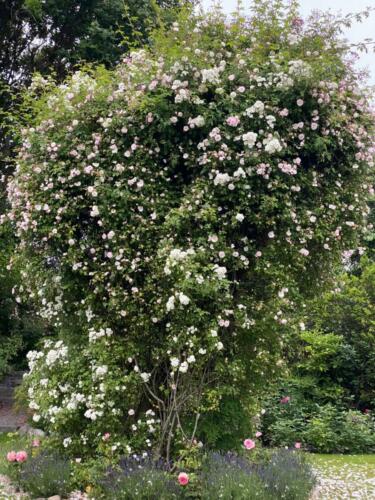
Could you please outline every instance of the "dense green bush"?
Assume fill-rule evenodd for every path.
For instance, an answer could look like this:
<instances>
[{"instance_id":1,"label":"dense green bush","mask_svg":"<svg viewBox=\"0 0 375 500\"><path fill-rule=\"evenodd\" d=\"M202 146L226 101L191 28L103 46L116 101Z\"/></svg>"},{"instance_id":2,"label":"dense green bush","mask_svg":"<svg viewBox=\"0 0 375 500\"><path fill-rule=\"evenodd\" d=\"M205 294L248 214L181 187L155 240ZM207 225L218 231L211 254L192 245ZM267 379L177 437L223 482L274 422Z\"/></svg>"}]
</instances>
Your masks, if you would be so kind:
<instances>
[{"instance_id":1,"label":"dense green bush","mask_svg":"<svg viewBox=\"0 0 375 500\"><path fill-rule=\"evenodd\" d=\"M245 421L252 399L278 371L285 333L294 331L293 315L304 297L313 294L330 275L343 250L354 247L365 220L373 156L372 149L373 119L357 73L344 61L349 49L340 38L341 21L313 20L303 26L294 3L287 8L276 2L257 1L252 19L237 18L230 23L216 11L205 17L184 13L169 31L155 33L152 48L134 52L114 71L79 72L58 88L51 81L35 80L34 119L23 135L17 170L9 187L10 218L19 242L12 263L21 267L23 285L16 292L37 304L39 314L59 333L55 341L47 340L41 350L28 353L30 372L26 381L34 421L47 430L72 455L102 454L106 456L152 449L168 458L205 436L204 422L222 410L228 399L238 400ZM233 442L242 443L243 425L236 425Z\"/></svg>"},{"instance_id":2,"label":"dense green bush","mask_svg":"<svg viewBox=\"0 0 375 500\"><path fill-rule=\"evenodd\" d=\"M282 403L274 397L268 406L265 414L262 419L263 440L272 446L284 446L293 447L296 442L302 443L303 447L315 452L326 453L372 453L375 449L375 421L370 413L364 414L356 410L349 410L344 407L330 403L320 405L310 399L304 399L302 395L293 394L288 403Z\"/></svg>"},{"instance_id":3,"label":"dense green bush","mask_svg":"<svg viewBox=\"0 0 375 500\"><path fill-rule=\"evenodd\" d=\"M324 334L334 336L339 345L334 357L327 361L321 371L322 376L319 385L334 385L342 387L345 397L353 402L356 407L363 409L375 409L375 328L374 324L375 312L375 263L363 258L361 258L361 269L359 275L347 274L342 276L334 290L318 299L312 304L310 312L310 323ZM316 358L313 352L308 358L312 364ZM301 363L301 369L306 370L306 363ZM319 371L315 368L314 375Z\"/></svg>"},{"instance_id":4,"label":"dense green bush","mask_svg":"<svg viewBox=\"0 0 375 500\"><path fill-rule=\"evenodd\" d=\"M374 421L372 417L374 408L375 384L375 332L373 322L375 315L375 264L362 256L360 264L355 270L355 274L348 272L339 277L338 283L331 292L324 294L308 304L305 321L309 329L300 333L299 337L294 337L292 347L288 346L290 352L289 371L279 384L275 393L266 404L267 412L262 419L265 432L264 441L279 445L291 445L296 441L303 441L305 445L316 451L350 453L368 452L374 449ZM287 394L290 398L289 404L280 404L280 400Z\"/></svg>"}]
</instances>

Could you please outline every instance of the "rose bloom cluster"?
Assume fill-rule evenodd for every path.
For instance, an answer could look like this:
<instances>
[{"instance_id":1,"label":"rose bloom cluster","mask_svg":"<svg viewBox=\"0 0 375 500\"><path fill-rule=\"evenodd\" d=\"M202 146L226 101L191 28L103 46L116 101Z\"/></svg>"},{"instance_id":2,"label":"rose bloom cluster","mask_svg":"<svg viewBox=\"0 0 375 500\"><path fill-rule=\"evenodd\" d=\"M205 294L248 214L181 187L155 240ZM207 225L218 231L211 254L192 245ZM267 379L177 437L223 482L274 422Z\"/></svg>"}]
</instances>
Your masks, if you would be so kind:
<instances>
[{"instance_id":1,"label":"rose bloom cluster","mask_svg":"<svg viewBox=\"0 0 375 500\"><path fill-rule=\"evenodd\" d=\"M17 451L11 451L7 453L6 457L8 462L12 462L21 463L25 462L27 460L28 456L27 452L22 450L22 451L15 452Z\"/></svg>"},{"instance_id":2,"label":"rose bloom cluster","mask_svg":"<svg viewBox=\"0 0 375 500\"><path fill-rule=\"evenodd\" d=\"M224 397L236 398L246 412L248 402L279 367L284 332L293 328L292 312L327 279L343 251L356 248L358 234L365 228L373 164L373 119L360 80L346 60L342 43L328 27L289 22L268 16L229 23L216 12L203 18L193 15L175 24L173 30L156 35L152 49L134 51L113 71L78 72L57 88L50 82L32 88L36 95L33 125L24 131L17 169L9 184L10 219L20 243L10 265L19 267L23 281L14 294L32 300L58 340L47 340L43 349L29 354L30 372L25 379L35 420L79 456L106 447L122 453L169 449L171 430L181 443L191 428L200 436L200 422L218 410ZM111 438L102 441L107 430Z\"/></svg>"}]
</instances>

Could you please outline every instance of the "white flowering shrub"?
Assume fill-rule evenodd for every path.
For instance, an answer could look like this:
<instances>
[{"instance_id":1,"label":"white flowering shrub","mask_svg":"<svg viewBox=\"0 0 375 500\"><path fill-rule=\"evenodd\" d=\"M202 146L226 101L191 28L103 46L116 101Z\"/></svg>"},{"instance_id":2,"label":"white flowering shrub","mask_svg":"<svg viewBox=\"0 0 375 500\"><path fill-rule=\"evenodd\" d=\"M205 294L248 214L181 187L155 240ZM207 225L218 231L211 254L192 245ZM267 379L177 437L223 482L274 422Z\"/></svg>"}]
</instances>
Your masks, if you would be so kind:
<instances>
[{"instance_id":1,"label":"white flowering shrub","mask_svg":"<svg viewBox=\"0 0 375 500\"><path fill-rule=\"evenodd\" d=\"M168 457L197 438L215 445L219 441L210 434L211 425L237 437L248 424L246 409L249 403L280 365L284 332L293 327L291 312L325 280L345 249L355 248L357 236L365 225L373 157L373 119L359 77L345 58L347 52L334 25L314 19L305 26L295 13L268 2L259 2L254 18L228 23L217 11L205 17L184 14L171 31L156 34L153 49L134 52L113 71L77 72L61 87L44 81L34 105L34 123L24 132L17 170L9 186L10 213L19 242L13 265L21 266L23 283L15 293L33 301L58 340L47 340L41 351L29 353L30 371L26 379L34 421L49 431L71 452L81 455L110 446L111 453L156 450ZM236 415L226 413L227 402L235 403Z\"/></svg>"}]
</instances>

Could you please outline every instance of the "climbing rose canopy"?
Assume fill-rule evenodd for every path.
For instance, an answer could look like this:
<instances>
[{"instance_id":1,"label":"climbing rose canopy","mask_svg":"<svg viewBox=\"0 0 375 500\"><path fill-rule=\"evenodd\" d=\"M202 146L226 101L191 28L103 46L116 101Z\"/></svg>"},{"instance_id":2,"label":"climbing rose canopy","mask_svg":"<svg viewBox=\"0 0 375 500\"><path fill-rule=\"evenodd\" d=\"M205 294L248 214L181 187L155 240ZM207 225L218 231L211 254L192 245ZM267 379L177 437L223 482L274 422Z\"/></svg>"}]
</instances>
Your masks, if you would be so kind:
<instances>
[{"instance_id":1,"label":"climbing rose canopy","mask_svg":"<svg viewBox=\"0 0 375 500\"><path fill-rule=\"evenodd\" d=\"M279 366L284 332L294 327L291 315L303 298L316 289L345 249L353 249L367 213L366 198L371 190L369 177L372 166L373 119L353 68L345 63L345 50L331 27L313 21L307 26L292 13L272 6L248 20L237 19L230 24L216 12L204 18L187 14L167 32L156 34L152 50L137 50L112 72L100 70L75 73L67 83L55 88L52 82L35 82L34 125L24 131L17 170L9 186L10 213L20 243L11 264L20 266L24 282L15 293L33 301L57 338L46 340L42 349L28 354L30 370L26 380L34 421L51 432L68 450L81 455L103 447L103 436L109 433L114 452L125 453L155 449L168 457L196 437L215 446L215 439L205 434L205 423L234 399L241 422L250 399Z\"/></svg>"}]
</instances>

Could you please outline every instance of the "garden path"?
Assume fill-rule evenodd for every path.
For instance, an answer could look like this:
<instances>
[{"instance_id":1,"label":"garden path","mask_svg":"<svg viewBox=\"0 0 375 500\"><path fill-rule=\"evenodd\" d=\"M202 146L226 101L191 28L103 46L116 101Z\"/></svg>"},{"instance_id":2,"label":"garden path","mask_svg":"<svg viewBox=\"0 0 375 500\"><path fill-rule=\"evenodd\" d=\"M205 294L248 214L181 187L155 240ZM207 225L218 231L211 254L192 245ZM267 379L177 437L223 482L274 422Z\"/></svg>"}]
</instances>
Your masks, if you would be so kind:
<instances>
[{"instance_id":1,"label":"garden path","mask_svg":"<svg viewBox=\"0 0 375 500\"><path fill-rule=\"evenodd\" d=\"M368 500L375 500L375 455L315 455L313 459L313 468L317 475L319 483L315 490L311 500L345 500L349 499Z\"/></svg>"},{"instance_id":2,"label":"garden path","mask_svg":"<svg viewBox=\"0 0 375 500\"><path fill-rule=\"evenodd\" d=\"M0 382L0 432L10 432L16 430L26 422L27 418L26 412L18 411L14 408L14 393L16 388L22 380L23 372L14 372L6 377L3 381Z\"/></svg>"}]
</instances>

